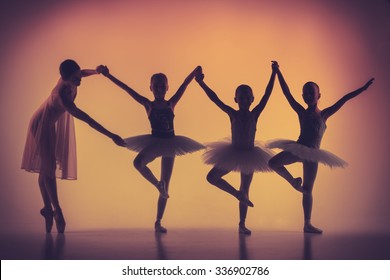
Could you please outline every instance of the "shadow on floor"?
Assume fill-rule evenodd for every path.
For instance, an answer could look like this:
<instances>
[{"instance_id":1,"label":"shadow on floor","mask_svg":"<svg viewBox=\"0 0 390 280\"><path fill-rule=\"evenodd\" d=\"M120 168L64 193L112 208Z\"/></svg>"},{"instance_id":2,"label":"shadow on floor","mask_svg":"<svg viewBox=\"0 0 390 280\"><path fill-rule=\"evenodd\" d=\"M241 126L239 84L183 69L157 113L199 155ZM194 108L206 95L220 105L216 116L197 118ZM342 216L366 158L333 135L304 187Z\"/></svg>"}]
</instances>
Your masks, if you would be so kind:
<instances>
[{"instance_id":1,"label":"shadow on floor","mask_svg":"<svg viewBox=\"0 0 390 280\"><path fill-rule=\"evenodd\" d=\"M312 259L323 260L390 260L390 233L372 233L368 234L358 233L351 234L343 233L326 233L322 235L303 234L302 232L279 232L253 231L251 236L244 236L231 229L170 229L169 234L157 234L149 229L130 229L110 230L77 231L61 234L31 233L0 235L0 256L2 260L62 259L67 260L148 260L153 259L200 260L234 260L238 259L257 260L308 260Z\"/></svg>"}]
</instances>

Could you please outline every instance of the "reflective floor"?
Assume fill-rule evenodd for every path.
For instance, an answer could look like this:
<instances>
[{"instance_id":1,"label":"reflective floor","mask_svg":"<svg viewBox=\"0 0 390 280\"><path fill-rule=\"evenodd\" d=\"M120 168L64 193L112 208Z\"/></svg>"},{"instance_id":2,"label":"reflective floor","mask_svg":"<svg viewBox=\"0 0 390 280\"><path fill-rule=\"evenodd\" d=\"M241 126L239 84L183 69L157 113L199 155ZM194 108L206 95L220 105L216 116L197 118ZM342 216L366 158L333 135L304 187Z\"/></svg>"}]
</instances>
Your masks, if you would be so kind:
<instances>
[{"instance_id":1,"label":"reflective floor","mask_svg":"<svg viewBox=\"0 0 390 280\"><path fill-rule=\"evenodd\" d=\"M10 234L0 234L0 256L2 260L8 259L19 260L44 259L86 260L141 260L156 259L191 260L223 260L250 259L283 260L315 259L320 260L361 260L390 259L390 234L378 233L356 233L352 234L327 232L322 235L303 234L302 232L287 232L253 231L251 236L240 235L233 229L170 229L168 234L156 234L150 229L109 229L105 230L81 231L67 232L63 234L28 233Z\"/></svg>"}]
</instances>

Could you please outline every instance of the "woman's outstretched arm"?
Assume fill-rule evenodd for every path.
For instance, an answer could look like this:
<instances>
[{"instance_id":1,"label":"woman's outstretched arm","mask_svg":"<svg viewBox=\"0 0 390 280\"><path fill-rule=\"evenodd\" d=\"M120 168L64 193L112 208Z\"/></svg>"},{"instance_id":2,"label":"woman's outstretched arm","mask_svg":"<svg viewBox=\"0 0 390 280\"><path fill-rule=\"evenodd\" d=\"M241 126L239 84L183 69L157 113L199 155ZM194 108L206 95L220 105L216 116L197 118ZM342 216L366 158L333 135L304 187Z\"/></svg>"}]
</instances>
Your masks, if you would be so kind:
<instances>
[{"instance_id":1,"label":"woman's outstretched arm","mask_svg":"<svg viewBox=\"0 0 390 280\"><path fill-rule=\"evenodd\" d=\"M86 113L78 108L77 107L72 99L68 98L71 96L67 91L67 89L65 86L64 88L60 90L60 95L62 102L69 113L75 117L85 122L90 126L99 132L103 134L112 139L115 143L116 144L120 146L125 146L124 140L118 135L115 134L111 132L105 128L100 124L97 122Z\"/></svg>"},{"instance_id":2,"label":"woman's outstretched arm","mask_svg":"<svg viewBox=\"0 0 390 280\"><path fill-rule=\"evenodd\" d=\"M83 77L87 77L92 75L99 74L96 69L82 69L81 72L81 76Z\"/></svg>"}]
</instances>

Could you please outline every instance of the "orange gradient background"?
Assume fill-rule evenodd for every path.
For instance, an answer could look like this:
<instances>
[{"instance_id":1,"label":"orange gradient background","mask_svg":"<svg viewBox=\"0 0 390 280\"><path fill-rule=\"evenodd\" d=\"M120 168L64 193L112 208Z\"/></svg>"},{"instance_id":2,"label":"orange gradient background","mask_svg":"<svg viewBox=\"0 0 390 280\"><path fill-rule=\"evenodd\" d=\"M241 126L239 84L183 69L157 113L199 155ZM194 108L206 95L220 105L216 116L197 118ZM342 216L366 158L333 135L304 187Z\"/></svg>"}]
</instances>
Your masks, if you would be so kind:
<instances>
[{"instance_id":1,"label":"orange gradient background","mask_svg":"<svg viewBox=\"0 0 390 280\"><path fill-rule=\"evenodd\" d=\"M226 104L236 107L233 98L236 87L243 83L251 86L255 95L255 103L259 102L271 74L271 60L277 60L294 96L302 104L301 87L308 79L317 82L321 89L320 109L330 106L345 94L362 86L373 76L376 81L369 90L350 102L328 121L328 128L321 146L349 162L349 168L332 170L320 165L314 193L313 223L326 230L343 231L390 230L390 186L388 161L389 155L389 92L390 6L387 0L365 1L260 1L232 0L228 1L80 1L2 2L1 29L0 97L2 138L1 142L0 215L2 230L43 230L43 219L38 215L42 204L37 182L38 175L20 170L20 165L28 123L32 114L49 94L59 77L58 66L65 58L73 58L84 68L94 68L100 64L107 64L113 74L144 96L153 98L149 88L150 76L157 72L165 73L169 80L168 98L173 94L194 67L202 65L207 83ZM157 191L138 174L132 165L135 153L114 145L112 141L98 133L79 120L75 120L78 158L78 181L58 181L59 194L69 231L96 228L131 228L152 227L155 218ZM236 227L238 220L238 202L208 183L205 178L210 167L201 163L201 152L176 158L170 189L170 196L163 223L169 228L201 228ZM97 75L83 79L75 103L108 129L125 137L149 133L150 129L144 108L104 77ZM256 206L248 212L247 224L250 228L262 230L302 230L301 196L294 191L276 174L255 173L249 196ZM209 100L197 84L192 82L176 109L175 127L177 135L185 135L201 142L216 141L230 134L229 118ZM258 123L257 140L280 138L296 139L299 132L298 119L286 101L276 80L273 93ZM299 163L288 168L298 177L303 172ZM237 187L239 174L232 173L225 177ZM159 159L150 166L159 176Z\"/></svg>"}]
</instances>

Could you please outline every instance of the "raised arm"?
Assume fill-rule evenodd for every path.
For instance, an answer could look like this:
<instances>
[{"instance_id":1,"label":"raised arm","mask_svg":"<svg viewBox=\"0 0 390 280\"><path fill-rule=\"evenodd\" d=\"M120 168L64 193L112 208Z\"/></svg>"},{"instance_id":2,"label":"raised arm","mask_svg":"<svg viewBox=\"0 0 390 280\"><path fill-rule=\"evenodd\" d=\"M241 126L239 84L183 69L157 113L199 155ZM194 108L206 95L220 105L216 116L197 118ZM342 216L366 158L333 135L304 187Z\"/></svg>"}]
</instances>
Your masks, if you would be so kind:
<instances>
[{"instance_id":1,"label":"raised arm","mask_svg":"<svg viewBox=\"0 0 390 280\"><path fill-rule=\"evenodd\" d=\"M335 113L349 100L357 96L363 92L363 91L367 90L369 86L373 83L374 79L375 78L371 78L365 85L352 92L349 93L344 96L338 101L333 105L327 108L322 111L323 117L326 119L333 115Z\"/></svg>"},{"instance_id":2,"label":"raised arm","mask_svg":"<svg viewBox=\"0 0 390 280\"><path fill-rule=\"evenodd\" d=\"M81 76L83 77L87 77L92 75L99 74L96 69L82 69L81 72Z\"/></svg>"},{"instance_id":3,"label":"raised arm","mask_svg":"<svg viewBox=\"0 0 390 280\"><path fill-rule=\"evenodd\" d=\"M229 106L225 104L219 99L217 95L213 90L208 87L204 81L204 75L201 70L195 78L198 83L205 92L208 97L209 97L211 101L215 103L218 107L229 115L233 112L234 112L234 109Z\"/></svg>"},{"instance_id":4,"label":"raised arm","mask_svg":"<svg viewBox=\"0 0 390 280\"><path fill-rule=\"evenodd\" d=\"M97 67L97 73L101 73L109 79L115 84L124 90L133 98L139 103L144 106L147 106L150 102L150 100L146 98L139 94L124 83L109 73L109 69L105 66L101 65Z\"/></svg>"},{"instance_id":5,"label":"raised arm","mask_svg":"<svg viewBox=\"0 0 390 280\"><path fill-rule=\"evenodd\" d=\"M278 70L278 65L276 61L273 61L272 64L272 71L270 79L265 91L265 92L261 100L257 106L253 109L253 111L256 115L256 117L260 117L259 116L264 109L268 101L273 89L276 74L277 68Z\"/></svg>"},{"instance_id":6,"label":"raised arm","mask_svg":"<svg viewBox=\"0 0 390 280\"><path fill-rule=\"evenodd\" d=\"M199 71L201 71L201 67L199 66L197 66L185 79L184 81L177 91L169 100L173 108L174 108L183 95L187 87L191 81L192 81Z\"/></svg>"},{"instance_id":7,"label":"raised arm","mask_svg":"<svg viewBox=\"0 0 390 280\"><path fill-rule=\"evenodd\" d=\"M280 70L278 65L275 67L277 68L276 73L278 77L280 85L285 96L290 105L293 109L293 110L299 114L300 114L305 110L304 107L297 102L292 95L286 82Z\"/></svg>"},{"instance_id":8,"label":"raised arm","mask_svg":"<svg viewBox=\"0 0 390 280\"><path fill-rule=\"evenodd\" d=\"M79 119L85 122L90 126L99 132L103 134L112 139L115 143L116 144L120 146L125 146L125 143L123 139L119 136L109 131L93 119L86 113L78 108L70 97L71 96L67 93L67 89L65 86L60 92L61 99L66 109L70 114Z\"/></svg>"}]
</instances>

